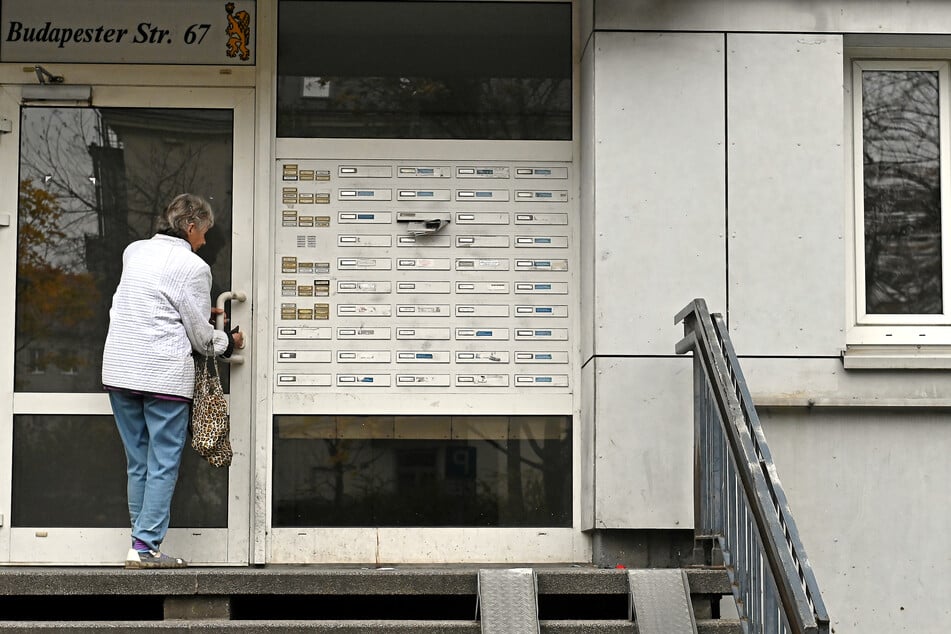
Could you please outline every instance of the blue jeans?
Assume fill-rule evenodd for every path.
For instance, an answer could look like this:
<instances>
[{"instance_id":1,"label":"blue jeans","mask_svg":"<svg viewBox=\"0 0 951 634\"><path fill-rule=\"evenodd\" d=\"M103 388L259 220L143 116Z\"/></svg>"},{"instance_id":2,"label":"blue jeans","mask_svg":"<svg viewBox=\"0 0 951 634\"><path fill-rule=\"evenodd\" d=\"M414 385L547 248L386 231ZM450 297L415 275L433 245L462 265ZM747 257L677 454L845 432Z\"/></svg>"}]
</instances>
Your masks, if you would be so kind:
<instances>
[{"instance_id":1,"label":"blue jeans","mask_svg":"<svg viewBox=\"0 0 951 634\"><path fill-rule=\"evenodd\" d=\"M110 401L126 454L128 479L127 491L133 538L141 540L158 551L168 529L172 496L176 485L183 449L186 442L190 403L113 391L109 391Z\"/></svg>"}]
</instances>

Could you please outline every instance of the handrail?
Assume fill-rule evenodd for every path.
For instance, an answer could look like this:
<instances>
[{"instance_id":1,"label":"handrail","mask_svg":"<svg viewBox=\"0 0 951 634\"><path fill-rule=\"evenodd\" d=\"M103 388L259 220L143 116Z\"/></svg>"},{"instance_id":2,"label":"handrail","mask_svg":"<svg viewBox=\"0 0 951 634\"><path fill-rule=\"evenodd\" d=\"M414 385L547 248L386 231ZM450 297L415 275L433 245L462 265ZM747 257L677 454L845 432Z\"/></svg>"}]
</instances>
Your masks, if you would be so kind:
<instances>
[{"instance_id":1,"label":"handrail","mask_svg":"<svg viewBox=\"0 0 951 634\"><path fill-rule=\"evenodd\" d=\"M676 315L675 323L684 322L684 338L675 346L678 355L693 351L694 363L695 439L695 532L699 536L717 538L732 582L738 610L747 634L829 634L830 623L816 580L775 468L764 434L725 324L719 313L711 316L703 299L695 299Z\"/></svg>"},{"instance_id":2,"label":"handrail","mask_svg":"<svg viewBox=\"0 0 951 634\"><path fill-rule=\"evenodd\" d=\"M219 294L216 300L216 308L220 311L216 314L215 321L215 329L225 331L225 304L229 301L245 302L247 299L247 294L242 291L226 291ZM244 355L234 352L228 357L220 358L222 362L234 365L239 365L244 363Z\"/></svg>"}]
</instances>

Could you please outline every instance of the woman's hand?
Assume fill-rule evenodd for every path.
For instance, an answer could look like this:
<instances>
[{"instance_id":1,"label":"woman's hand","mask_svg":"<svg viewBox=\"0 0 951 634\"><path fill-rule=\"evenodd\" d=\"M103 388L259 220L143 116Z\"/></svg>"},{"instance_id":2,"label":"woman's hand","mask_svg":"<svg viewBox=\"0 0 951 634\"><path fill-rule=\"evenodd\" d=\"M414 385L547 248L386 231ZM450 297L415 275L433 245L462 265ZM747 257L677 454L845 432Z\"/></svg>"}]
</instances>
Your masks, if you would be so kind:
<instances>
[{"instance_id":1,"label":"woman's hand","mask_svg":"<svg viewBox=\"0 0 951 634\"><path fill-rule=\"evenodd\" d=\"M211 316L208 322L214 326L216 325L216 316L225 313L225 311L223 308L211 307ZM227 324L229 320L226 314L225 323Z\"/></svg>"},{"instance_id":2,"label":"woman's hand","mask_svg":"<svg viewBox=\"0 0 951 634\"><path fill-rule=\"evenodd\" d=\"M239 332L239 326L237 326L231 330L231 336L234 342L234 347L237 349L243 349L245 345L244 337L243 333Z\"/></svg>"}]
</instances>

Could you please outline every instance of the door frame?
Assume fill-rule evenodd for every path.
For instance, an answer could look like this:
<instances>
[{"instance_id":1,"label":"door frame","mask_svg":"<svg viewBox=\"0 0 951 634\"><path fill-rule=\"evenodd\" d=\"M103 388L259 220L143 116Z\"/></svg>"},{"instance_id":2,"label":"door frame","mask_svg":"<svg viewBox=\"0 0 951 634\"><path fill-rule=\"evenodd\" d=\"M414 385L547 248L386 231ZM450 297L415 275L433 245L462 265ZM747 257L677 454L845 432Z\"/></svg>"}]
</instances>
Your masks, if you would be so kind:
<instances>
[{"instance_id":1,"label":"door frame","mask_svg":"<svg viewBox=\"0 0 951 634\"><path fill-rule=\"evenodd\" d=\"M91 393L76 394L14 393L14 359L9 351L0 365L0 564L80 564L99 565L120 563L129 543L128 529L52 528L11 528L12 490L12 422L14 414L112 414L107 395ZM232 304L232 322L253 333L252 315L253 229L255 154L255 90L247 87L159 87L104 85L92 84L92 105L97 107L190 108L219 108L233 111L232 254L232 290L246 292L249 301ZM170 528L167 542L171 550L195 564L246 564L250 559L252 481L253 345L246 346L244 364L232 366L230 405L234 459L229 473L227 529ZM21 90L20 85L0 85L0 119L10 120L11 133L0 133L0 269L13 273L0 276L0 294L15 297ZM13 351L15 336L15 304L8 301L0 310L0 342L5 342L1 349ZM11 224L2 227L8 213Z\"/></svg>"}]
</instances>

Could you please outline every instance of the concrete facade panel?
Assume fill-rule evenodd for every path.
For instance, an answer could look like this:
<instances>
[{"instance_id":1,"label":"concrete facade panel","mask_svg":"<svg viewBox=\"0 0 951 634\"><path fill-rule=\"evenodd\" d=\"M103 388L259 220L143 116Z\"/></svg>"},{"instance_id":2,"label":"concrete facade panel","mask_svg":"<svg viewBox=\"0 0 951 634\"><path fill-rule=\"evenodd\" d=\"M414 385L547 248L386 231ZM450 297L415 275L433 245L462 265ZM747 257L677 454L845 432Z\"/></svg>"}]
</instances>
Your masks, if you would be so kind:
<instances>
[{"instance_id":1,"label":"concrete facade panel","mask_svg":"<svg viewBox=\"0 0 951 634\"><path fill-rule=\"evenodd\" d=\"M580 427L575 437L580 439L581 471L580 480L581 528L585 530L594 528L594 516L595 502L594 498L595 484L595 456L596 424L595 412L596 404L595 398L596 390L595 376L596 362L592 361L581 369L580 412L574 423Z\"/></svg>"},{"instance_id":2,"label":"concrete facade panel","mask_svg":"<svg viewBox=\"0 0 951 634\"><path fill-rule=\"evenodd\" d=\"M670 355L680 334L671 317L692 298L704 296L712 306L723 306L725 290L724 215L724 131L723 36L704 34L660 34L596 33L594 51L595 95L593 176L596 207L594 252L583 257L595 268L595 355Z\"/></svg>"},{"instance_id":3,"label":"concrete facade panel","mask_svg":"<svg viewBox=\"0 0 951 634\"><path fill-rule=\"evenodd\" d=\"M727 81L729 270L729 326L739 355L782 355L837 356L844 345L846 254L844 239L845 206L843 61L841 36L732 34L728 35Z\"/></svg>"},{"instance_id":4,"label":"concrete facade panel","mask_svg":"<svg viewBox=\"0 0 951 634\"><path fill-rule=\"evenodd\" d=\"M596 231L595 166L597 158L597 147L594 135L596 117L595 82L595 55L593 46L586 48L581 61L580 95L578 99L580 111L580 164L579 168L581 221L579 225L580 253L580 277L581 311L580 327L581 363L587 362L594 355L596 270L594 254L596 247Z\"/></svg>"},{"instance_id":5,"label":"concrete facade panel","mask_svg":"<svg viewBox=\"0 0 951 634\"><path fill-rule=\"evenodd\" d=\"M946 33L951 31L951 17L943 0L843 0L835 3L818 0L776 0L769 2L753 0L671 0L660 2L653 0L599 0L596 4L595 29L655 31L669 30L684 31L740 31L830 33Z\"/></svg>"},{"instance_id":6,"label":"concrete facade panel","mask_svg":"<svg viewBox=\"0 0 951 634\"><path fill-rule=\"evenodd\" d=\"M919 407L951 407L951 383L945 370L921 370L912 372L897 370L854 371L844 369L841 360L825 358L744 358L740 360L752 396L758 406L821 406L843 408L848 406L869 407L900 405L906 408Z\"/></svg>"},{"instance_id":7,"label":"concrete facade panel","mask_svg":"<svg viewBox=\"0 0 951 634\"><path fill-rule=\"evenodd\" d=\"M691 528L693 524L693 460L692 357L667 358L599 358L595 360L596 402L594 509L594 527L600 529L631 528Z\"/></svg>"},{"instance_id":8,"label":"concrete facade panel","mask_svg":"<svg viewBox=\"0 0 951 634\"><path fill-rule=\"evenodd\" d=\"M951 465L945 451L951 443L951 432L945 412L897 413L893 410L876 411L781 408L760 411L773 456L835 630L839 634L901 632L936 634L949 631L951 618L946 599L951 591L951 575L947 575L947 562L951 557L951 543L941 538L948 523L947 483L951 478Z\"/></svg>"}]
</instances>

